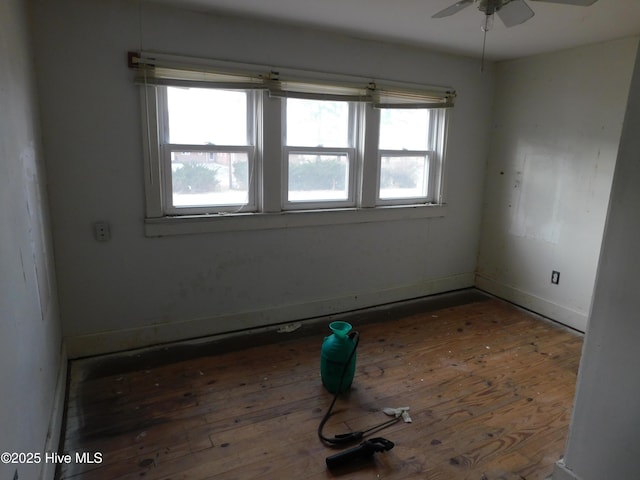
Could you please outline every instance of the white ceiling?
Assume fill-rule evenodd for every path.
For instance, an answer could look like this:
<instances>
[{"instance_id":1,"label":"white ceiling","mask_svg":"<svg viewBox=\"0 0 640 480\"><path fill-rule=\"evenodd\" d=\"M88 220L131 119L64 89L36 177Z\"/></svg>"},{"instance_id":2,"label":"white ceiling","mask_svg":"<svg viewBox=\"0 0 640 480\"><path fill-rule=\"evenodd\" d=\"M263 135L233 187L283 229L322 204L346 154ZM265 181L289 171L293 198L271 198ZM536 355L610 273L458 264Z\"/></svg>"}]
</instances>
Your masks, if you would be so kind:
<instances>
[{"instance_id":1,"label":"white ceiling","mask_svg":"<svg viewBox=\"0 0 640 480\"><path fill-rule=\"evenodd\" d=\"M195 9L272 20L284 23L330 30L357 37L410 44L446 52L479 57L482 51L482 37L481 24L484 16L475 6L471 6L452 16L440 19L431 19L433 14L453 4L457 0L150 0ZM486 57L491 60L511 59L634 35L640 35L640 0L599 0L590 7L571 6L527 0L528 5L535 11L535 16L525 23L508 29L496 17L494 27L487 35Z\"/></svg>"}]
</instances>

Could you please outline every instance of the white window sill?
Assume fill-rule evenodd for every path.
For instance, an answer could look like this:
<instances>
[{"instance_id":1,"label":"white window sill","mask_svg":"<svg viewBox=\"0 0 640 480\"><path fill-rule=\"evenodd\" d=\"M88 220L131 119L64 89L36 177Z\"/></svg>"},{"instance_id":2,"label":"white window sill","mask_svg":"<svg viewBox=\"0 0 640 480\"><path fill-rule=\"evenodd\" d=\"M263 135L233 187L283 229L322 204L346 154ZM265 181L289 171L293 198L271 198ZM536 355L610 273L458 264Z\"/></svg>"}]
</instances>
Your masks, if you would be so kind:
<instances>
[{"instance_id":1,"label":"white window sill","mask_svg":"<svg viewBox=\"0 0 640 480\"><path fill-rule=\"evenodd\" d=\"M440 217L445 216L447 206L443 204L428 204L424 205L387 206L372 208L349 208L343 209L291 211L272 213L257 213L201 215L154 218L145 218L145 236L154 237L236 231L244 231L345 224L379 222Z\"/></svg>"}]
</instances>

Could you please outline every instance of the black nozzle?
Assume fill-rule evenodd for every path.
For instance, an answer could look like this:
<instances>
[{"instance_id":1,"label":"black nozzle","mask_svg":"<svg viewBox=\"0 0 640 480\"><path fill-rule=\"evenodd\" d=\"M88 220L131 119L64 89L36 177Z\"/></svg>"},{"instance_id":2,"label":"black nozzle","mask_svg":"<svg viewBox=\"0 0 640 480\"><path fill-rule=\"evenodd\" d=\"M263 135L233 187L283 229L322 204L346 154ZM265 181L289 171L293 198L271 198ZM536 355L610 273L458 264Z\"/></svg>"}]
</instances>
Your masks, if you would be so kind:
<instances>
[{"instance_id":1,"label":"black nozzle","mask_svg":"<svg viewBox=\"0 0 640 480\"><path fill-rule=\"evenodd\" d=\"M394 446L395 443L380 437L365 441L358 446L344 451L326 458L326 464L329 469L334 469L372 457L375 452L379 452L391 450Z\"/></svg>"},{"instance_id":2,"label":"black nozzle","mask_svg":"<svg viewBox=\"0 0 640 480\"><path fill-rule=\"evenodd\" d=\"M350 432L352 433L340 434L336 434L332 443L336 444L340 444L353 443L363 438L364 434L363 432Z\"/></svg>"}]
</instances>

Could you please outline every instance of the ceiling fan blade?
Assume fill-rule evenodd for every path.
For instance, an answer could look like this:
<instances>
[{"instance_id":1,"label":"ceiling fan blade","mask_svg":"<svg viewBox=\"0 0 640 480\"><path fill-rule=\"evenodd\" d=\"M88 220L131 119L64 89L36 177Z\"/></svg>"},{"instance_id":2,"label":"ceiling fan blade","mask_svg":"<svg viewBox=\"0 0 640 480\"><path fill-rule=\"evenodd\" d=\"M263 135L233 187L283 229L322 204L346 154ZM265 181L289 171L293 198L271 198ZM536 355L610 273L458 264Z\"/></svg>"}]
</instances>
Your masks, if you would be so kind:
<instances>
[{"instance_id":1,"label":"ceiling fan blade","mask_svg":"<svg viewBox=\"0 0 640 480\"><path fill-rule=\"evenodd\" d=\"M598 0L534 0L532 1L536 1L548 3L552 3L569 5L582 6L589 6L595 3Z\"/></svg>"},{"instance_id":2,"label":"ceiling fan blade","mask_svg":"<svg viewBox=\"0 0 640 480\"><path fill-rule=\"evenodd\" d=\"M473 0L461 0L433 15L432 18L441 18L449 16L454 14L465 8L473 3Z\"/></svg>"},{"instance_id":3,"label":"ceiling fan blade","mask_svg":"<svg viewBox=\"0 0 640 480\"><path fill-rule=\"evenodd\" d=\"M528 20L534 16L534 11L522 0L512 0L499 10L498 9L497 14L506 27L510 27L521 24Z\"/></svg>"}]
</instances>

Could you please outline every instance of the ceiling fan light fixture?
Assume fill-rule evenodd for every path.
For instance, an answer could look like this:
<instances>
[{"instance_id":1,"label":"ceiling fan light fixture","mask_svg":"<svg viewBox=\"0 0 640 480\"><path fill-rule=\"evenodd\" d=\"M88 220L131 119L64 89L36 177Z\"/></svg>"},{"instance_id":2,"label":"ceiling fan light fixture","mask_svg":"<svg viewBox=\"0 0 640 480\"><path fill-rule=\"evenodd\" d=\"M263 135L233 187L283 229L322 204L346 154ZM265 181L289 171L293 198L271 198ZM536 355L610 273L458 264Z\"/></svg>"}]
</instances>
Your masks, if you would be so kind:
<instances>
[{"instance_id":1,"label":"ceiling fan light fixture","mask_svg":"<svg viewBox=\"0 0 640 480\"><path fill-rule=\"evenodd\" d=\"M535 16L534 11L528 6L527 2L530 1L587 7L595 3L598 0L459 0L452 5L432 15L432 18L443 18L453 15L474 4L477 6L478 10L484 14L481 29L484 33L483 40L481 62L481 71L484 71L484 63L487 32L492 29L494 20L494 14L498 15L505 27L512 27L521 24Z\"/></svg>"},{"instance_id":2,"label":"ceiling fan light fixture","mask_svg":"<svg viewBox=\"0 0 640 480\"><path fill-rule=\"evenodd\" d=\"M527 1L556 4L587 7L597 2L597 0L458 0L456 3L432 15L432 18L444 18L455 14L471 5L475 4L480 11L486 15L491 15L497 12L507 27L518 25L528 20L534 16L533 10L527 5Z\"/></svg>"}]
</instances>

